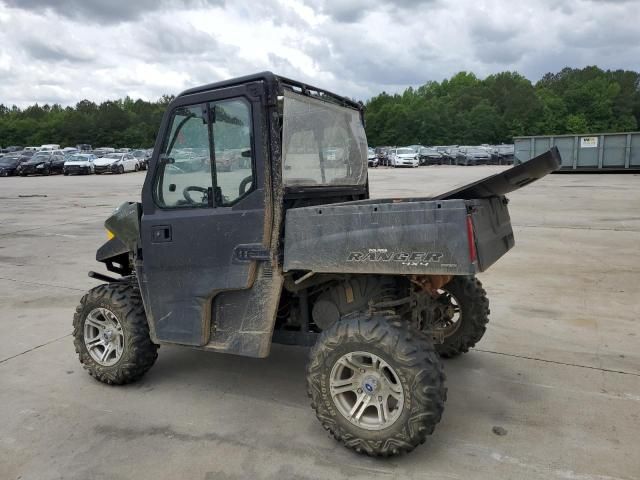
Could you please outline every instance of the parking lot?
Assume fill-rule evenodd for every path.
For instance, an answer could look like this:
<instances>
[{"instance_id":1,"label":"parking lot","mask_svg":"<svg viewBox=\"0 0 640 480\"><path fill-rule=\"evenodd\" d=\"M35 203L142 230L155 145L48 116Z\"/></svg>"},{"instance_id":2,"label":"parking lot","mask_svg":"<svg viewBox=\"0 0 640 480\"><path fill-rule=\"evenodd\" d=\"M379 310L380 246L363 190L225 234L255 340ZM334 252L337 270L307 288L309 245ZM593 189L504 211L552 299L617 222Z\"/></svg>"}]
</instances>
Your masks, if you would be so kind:
<instances>
[{"instance_id":1,"label":"parking lot","mask_svg":"<svg viewBox=\"0 0 640 480\"><path fill-rule=\"evenodd\" d=\"M98 284L85 273L101 268L94 260L96 248L107 239L102 223L119 202L138 199L145 172L114 176L0 178L0 421L0 479L264 479L307 478L518 479L627 480L640 478L638 439L640 428L640 191L638 174L552 175L509 196L517 246L480 278L491 300L491 319L485 339L467 355L444 362L449 392L444 416L433 436L411 454L386 461L359 456L339 445L323 430L308 404L305 381L306 349L274 346L270 358L259 360L163 346L156 364L140 382L124 387L109 387L88 377L77 360L70 335L73 311L84 291ZM435 166L404 170L381 168L370 170L372 197L428 195L505 168L497 166L460 167Z\"/></svg>"}]
</instances>

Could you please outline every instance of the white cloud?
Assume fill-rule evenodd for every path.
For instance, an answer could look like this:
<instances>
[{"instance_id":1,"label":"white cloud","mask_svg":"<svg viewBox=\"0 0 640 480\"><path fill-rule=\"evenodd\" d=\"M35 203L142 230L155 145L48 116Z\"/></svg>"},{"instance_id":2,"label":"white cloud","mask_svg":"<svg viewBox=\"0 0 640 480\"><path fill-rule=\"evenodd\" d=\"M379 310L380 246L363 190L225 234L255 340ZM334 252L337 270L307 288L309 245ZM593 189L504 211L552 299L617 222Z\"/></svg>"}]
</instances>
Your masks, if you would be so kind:
<instances>
[{"instance_id":1,"label":"white cloud","mask_svg":"<svg viewBox=\"0 0 640 480\"><path fill-rule=\"evenodd\" d=\"M640 31L634 27L640 22L640 11L634 2L575 0L504 1L494 0L380 0L376 2L357 0L175 0L111 0L0 0L0 103L26 105L36 102L73 104L84 98L99 101L127 96L155 99L166 93L175 94L186 88L267 69L362 100L382 91L393 92L431 80L441 80L463 69L483 76L503 70L516 70L535 81L548 71L556 71L565 66L578 67L595 64L601 67L640 70Z\"/></svg>"}]
</instances>

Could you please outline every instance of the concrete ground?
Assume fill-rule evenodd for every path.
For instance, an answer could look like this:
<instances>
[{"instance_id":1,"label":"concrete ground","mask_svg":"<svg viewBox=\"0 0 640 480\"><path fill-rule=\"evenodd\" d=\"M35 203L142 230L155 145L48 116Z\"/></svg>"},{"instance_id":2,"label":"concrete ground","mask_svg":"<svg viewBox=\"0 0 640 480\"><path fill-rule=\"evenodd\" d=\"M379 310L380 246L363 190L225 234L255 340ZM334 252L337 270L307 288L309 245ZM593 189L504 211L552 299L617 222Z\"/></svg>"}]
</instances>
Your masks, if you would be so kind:
<instances>
[{"instance_id":1,"label":"concrete ground","mask_svg":"<svg viewBox=\"0 0 640 480\"><path fill-rule=\"evenodd\" d=\"M114 388L96 382L84 372L76 358L70 335L72 313L83 292L98 283L85 276L89 269L100 269L94 260L95 249L106 239L101 222L121 201L138 199L144 173L113 176L26 178L0 179L0 474L0 479L281 479L294 478L537 479L604 480L640 478L638 443L640 428L640 177L636 175L552 175L509 196L517 247L480 277L491 299L491 322L483 342L467 355L445 362L449 392L444 418L426 444L406 456L383 461L355 455L329 438L311 412L305 392L306 349L276 346L268 360L249 359L164 346L154 367L138 384ZM372 196L424 195L478 177L502 167L425 167L411 170L371 170ZM492 427L503 427L507 435L492 434Z\"/></svg>"}]
</instances>

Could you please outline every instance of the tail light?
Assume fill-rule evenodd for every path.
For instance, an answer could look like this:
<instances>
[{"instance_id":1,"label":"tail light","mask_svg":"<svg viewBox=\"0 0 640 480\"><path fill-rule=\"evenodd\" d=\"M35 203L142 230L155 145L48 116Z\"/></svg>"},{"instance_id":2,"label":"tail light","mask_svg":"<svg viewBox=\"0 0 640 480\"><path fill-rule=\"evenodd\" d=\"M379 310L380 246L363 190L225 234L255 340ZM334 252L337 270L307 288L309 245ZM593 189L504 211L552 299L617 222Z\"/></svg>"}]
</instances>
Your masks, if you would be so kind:
<instances>
[{"instance_id":1,"label":"tail light","mask_svg":"<svg viewBox=\"0 0 640 480\"><path fill-rule=\"evenodd\" d=\"M470 213L467 217L467 231L470 260L474 264L477 260L477 254L475 238L472 219Z\"/></svg>"}]
</instances>

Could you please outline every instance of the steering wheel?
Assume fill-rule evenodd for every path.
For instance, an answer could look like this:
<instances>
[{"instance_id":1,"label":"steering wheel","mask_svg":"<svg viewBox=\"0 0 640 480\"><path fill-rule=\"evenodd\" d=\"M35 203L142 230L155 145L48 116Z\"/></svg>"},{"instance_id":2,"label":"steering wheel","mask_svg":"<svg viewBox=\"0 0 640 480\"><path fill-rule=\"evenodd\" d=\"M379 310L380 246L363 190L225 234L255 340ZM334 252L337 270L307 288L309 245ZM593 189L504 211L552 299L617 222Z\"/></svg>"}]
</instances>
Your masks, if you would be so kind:
<instances>
[{"instance_id":1,"label":"steering wheel","mask_svg":"<svg viewBox=\"0 0 640 480\"><path fill-rule=\"evenodd\" d=\"M253 178L250 174L250 176L248 176L242 180L239 186L239 196L243 196L247 190L247 186L253 183Z\"/></svg>"},{"instance_id":2,"label":"steering wheel","mask_svg":"<svg viewBox=\"0 0 640 480\"><path fill-rule=\"evenodd\" d=\"M189 204L206 203L207 198L208 194L208 189L203 187L195 186L188 186L183 189L183 195ZM190 195L189 191L193 191L202 193L203 195L201 202L196 202Z\"/></svg>"}]
</instances>

